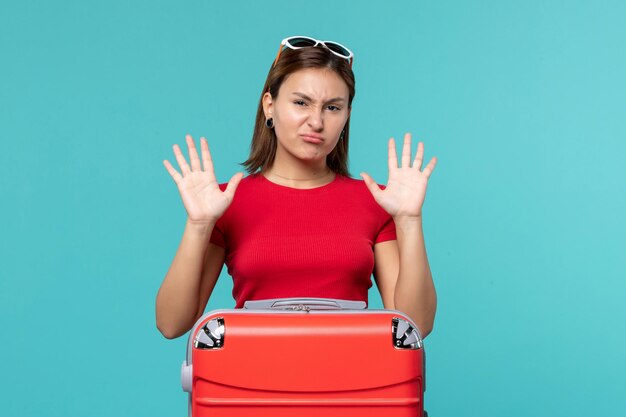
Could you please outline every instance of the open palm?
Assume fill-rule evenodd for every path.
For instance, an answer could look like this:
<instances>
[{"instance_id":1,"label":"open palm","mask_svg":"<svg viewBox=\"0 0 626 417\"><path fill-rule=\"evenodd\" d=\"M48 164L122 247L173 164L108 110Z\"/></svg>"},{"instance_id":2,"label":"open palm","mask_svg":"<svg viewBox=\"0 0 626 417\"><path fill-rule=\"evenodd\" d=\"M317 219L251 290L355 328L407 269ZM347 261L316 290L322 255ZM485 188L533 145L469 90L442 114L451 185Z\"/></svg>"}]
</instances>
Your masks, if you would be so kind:
<instances>
[{"instance_id":1,"label":"open palm","mask_svg":"<svg viewBox=\"0 0 626 417\"><path fill-rule=\"evenodd\" d=\"M201 137L201 144L202 164L199 157L192 137L188 134L186 138L191 168L187 163L178 145L173 146L174 153L182 174L175 170L169 161L164 159L163 163L177 185L190 221L196 223L207 223L214 222L221 217L232 201L236 189L243 176L242 172L235 174L230 180L225 190L221 190L215 177L213 163L206 139Z\"/></svg>"},{"instance_id":2,"label":"open palm","mask_svg":"<svg viewBox=\"0 0 626 417\"><path fill-rule=\"evenodd\" d=\"M394 218L405 217L417 217L421 216L429 177L432 173L438 160L434 157L422 171L424 148L423 142L419 142L415 158L411 166L411 136L408 132L404 138L401 165L398 165L395 140L390 138L388 148L388 165L389 171L388 182L384 190L380 189L372 177L365 173L360 174L377 203Z\"/></svg>"}]
</instances>

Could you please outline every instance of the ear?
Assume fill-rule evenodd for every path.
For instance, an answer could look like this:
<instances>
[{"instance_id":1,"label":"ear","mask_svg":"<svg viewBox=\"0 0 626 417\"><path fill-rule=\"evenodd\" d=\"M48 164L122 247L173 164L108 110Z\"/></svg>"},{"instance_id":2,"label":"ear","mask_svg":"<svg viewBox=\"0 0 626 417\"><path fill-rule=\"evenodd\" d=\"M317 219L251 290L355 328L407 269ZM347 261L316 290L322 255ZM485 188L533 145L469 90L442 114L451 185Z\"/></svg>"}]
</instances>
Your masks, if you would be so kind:
<instances>
[{"instance_id":1,"label":"ear","mask_svg":"<svg viewBox=\"0 0 626 417\"><path fill-rule=\"evenodd\" d=\"M262 102L264 113L266 118L270 118L274 116L272 116L272 112L273 100L271 95L269 91L264 94L262 98Z\"/></svg>"}]
</instances>

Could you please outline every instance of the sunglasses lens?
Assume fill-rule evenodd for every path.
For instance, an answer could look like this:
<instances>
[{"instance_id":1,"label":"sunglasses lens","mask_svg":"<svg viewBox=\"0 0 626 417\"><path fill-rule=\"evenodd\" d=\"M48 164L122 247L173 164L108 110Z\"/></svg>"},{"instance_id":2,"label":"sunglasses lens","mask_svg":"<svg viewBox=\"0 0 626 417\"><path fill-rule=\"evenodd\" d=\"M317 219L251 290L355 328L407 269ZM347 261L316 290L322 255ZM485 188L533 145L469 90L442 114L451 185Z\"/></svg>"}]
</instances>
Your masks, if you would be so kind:
<instances>
[{"instance_id":1,"label":"sunglasses lens","mask_svg":"<svg viewBox=\"0 0 626 417\"><path fill-rule=\"evenodd\" d=\"M295 38L288 39L288 43L294 48L298 48L315 46L316 45L316 41L311 39L299 37Z\"/></svg>"},{"instance_id":2,"label":"sunglasses lens","mask_svg":"<svg viewBox=\"0 0 626 417\"><path fill-rule=\"evenodd\" d=\"M332 42L325 42L326 47L332 51L347 58L350 56L350 52L346 48L339 44Z\"/></svg>"}]
</instances>

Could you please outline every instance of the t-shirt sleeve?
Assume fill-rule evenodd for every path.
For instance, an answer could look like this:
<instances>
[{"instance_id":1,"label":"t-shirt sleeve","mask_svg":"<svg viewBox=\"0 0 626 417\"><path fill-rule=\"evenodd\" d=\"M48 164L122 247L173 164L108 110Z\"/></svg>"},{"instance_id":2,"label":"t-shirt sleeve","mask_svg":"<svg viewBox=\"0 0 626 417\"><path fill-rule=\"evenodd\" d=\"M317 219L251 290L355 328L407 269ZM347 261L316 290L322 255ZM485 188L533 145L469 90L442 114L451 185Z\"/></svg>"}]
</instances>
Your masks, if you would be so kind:
<instances>
[{"instance_id":1,"label":"t-shirt sleeve","mask_svg":"<svg viewBox=\"0 0 626 417\"><path fill-rule=\"evenodd\" d=\"M225 215L218 219L214 227L210 238L210 242L223 248L226 248L226 240L224 230L225 232ZM228 183L219 184L221 191L224 191Z\"/></svg>"},{"instance_id":2,"label":"t-shirt sleeve","mask_svg":"<svg viewBox=\"0 0 626 417\"><path fill-rule=\"evenodd\" d=\"M383 224L376 237L374 243L378 243L391 240L396 240L396 231L395 224L391 216L385 212L385 217L383 220Z\"/></svg>"},{"instance_id":3,"label":"t-shirt sleeve","mask_svg":"<svg viewBox=\"0 0 626 417\"><path fill-rule=\"evenodd\" d=\"M218 219L218 221L214 227L210 238L210 242L223 248L225 248L226 244L225 237L223 232L220 228L220 223Z\"/></svg>"}]
</instances>

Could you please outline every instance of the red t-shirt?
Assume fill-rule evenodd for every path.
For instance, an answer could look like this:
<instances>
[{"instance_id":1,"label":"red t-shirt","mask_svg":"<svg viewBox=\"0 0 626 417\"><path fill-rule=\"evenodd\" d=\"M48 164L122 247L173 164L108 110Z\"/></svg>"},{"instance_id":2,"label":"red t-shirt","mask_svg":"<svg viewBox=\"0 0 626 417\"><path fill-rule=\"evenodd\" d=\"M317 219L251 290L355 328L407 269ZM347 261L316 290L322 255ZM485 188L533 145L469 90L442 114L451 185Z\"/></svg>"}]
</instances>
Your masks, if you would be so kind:
<instances>
[{"instance_id":1,"label":"red t-shirt","mask_svg":"<svg viewBox=\"0 0 626 417\"><path fill-rule=\"evenodd\" d=\"M371 277L374 265L373 247L375 243L396 239L395 225L391 217L375 201L363 181L337 175L330 184L311 189L295 189L273 183L260 174L252 174L241 181L230 206L216 224L210 241L226 250L225 263L234 282L233 295L238 309L247 300L293 297L318 297L368 301L368 289L372 286Z\"/></svg>"}]
</instances>

